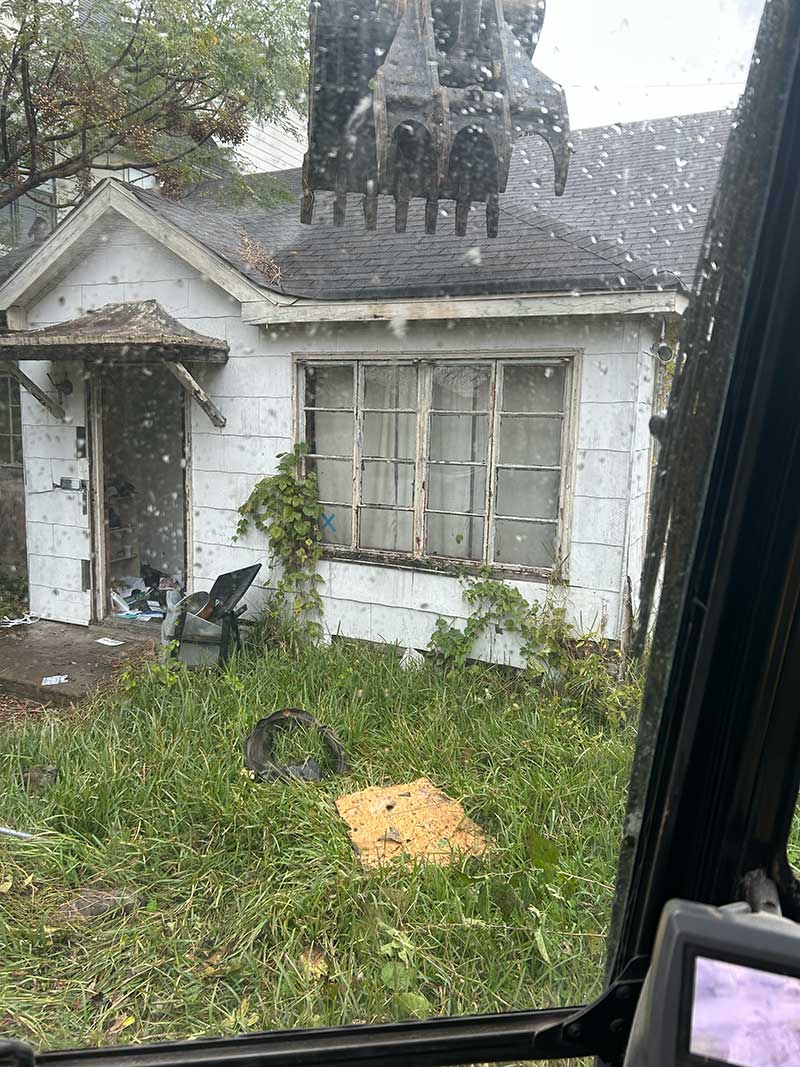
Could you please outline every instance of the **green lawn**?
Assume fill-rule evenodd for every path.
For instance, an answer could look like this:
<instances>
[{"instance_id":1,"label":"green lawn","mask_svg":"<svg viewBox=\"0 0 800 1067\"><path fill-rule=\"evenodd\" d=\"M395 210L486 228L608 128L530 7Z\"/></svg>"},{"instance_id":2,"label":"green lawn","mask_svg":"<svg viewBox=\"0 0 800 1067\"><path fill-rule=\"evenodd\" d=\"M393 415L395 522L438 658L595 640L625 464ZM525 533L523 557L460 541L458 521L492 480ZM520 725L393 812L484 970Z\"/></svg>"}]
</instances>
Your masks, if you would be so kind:
<instances>
[{"instance_id":1,"label":"green lawn","mask_svg":"<svg viewBox=\"0 0 800 1067\"><path fill-rule=\"evenodd\" d=\"M580 1002L598 991L635 722L580 710L579 686L555 694L524 676L483 666L449 670L434 661L405 673L394 650L336 643L332 648L248 653L222 673L192 675L149 666L78 714L0 731L0 823L54 834L50 843L26 843L0 837L0 1033L53 1047L236 1033L243 1030L384 1020L418 1014L457 1014ZM493 839L488 856L444 869L423 865L362 871L333 805L337 794L372 785L406 781L425 775L461 802ZM241 742L257 718L286 705L304 707L336 730L346 745L352 773L322 783L254 784L242 772ZM79 929L53 923L54 909L83 886L135 888L144 904L127 918L105 917ZM28 797L18 786L19 770L40 763L58 764L62 777L45 795Z\"/></svg>"}]
</instances>

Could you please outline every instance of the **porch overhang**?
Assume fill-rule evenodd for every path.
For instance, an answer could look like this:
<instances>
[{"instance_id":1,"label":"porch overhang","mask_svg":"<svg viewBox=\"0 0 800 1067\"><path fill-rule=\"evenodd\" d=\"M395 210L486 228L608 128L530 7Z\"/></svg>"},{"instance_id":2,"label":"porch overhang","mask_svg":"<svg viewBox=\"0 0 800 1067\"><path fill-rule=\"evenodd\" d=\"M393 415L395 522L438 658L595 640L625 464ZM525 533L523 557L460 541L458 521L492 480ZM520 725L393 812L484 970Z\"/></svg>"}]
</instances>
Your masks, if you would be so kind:
<instances>
[{"instance_id":1,"label":"porch overhang","mask_svg":"<svg viewBox=\"0 0 800 1067\"><path fill-rule=\"evenodd\" d=\"M227 421L185 366L186 363L219 365L228 362L229 347L225 341L202 335L185 327L170 315L154 300L108 305L77 319L42 329L12 332L0 336L0 368L10 374L59 420L65 420L63 408L19 368L18 361L47 361L54 362L85 361L96 364L139 365L165 365L188 394L192 396L215 426L224 427Z\"/></svg>"},{"instance_id":2,"label":"porch overhang","mask_svg":"<svg viewBox=\"0 0 800 1067\"><path fill-rule=\"evenodd\" d=\"M205 336L185 327L170 315L154 300L107 305L78 319L40 329L11 332L0 336L0 362L20 360L44 360L55 362L82 360L106 363L138 364L159 363L164 361L218 364L227 363L229 348L225 341Z\"/></svg>"}]
</instances>

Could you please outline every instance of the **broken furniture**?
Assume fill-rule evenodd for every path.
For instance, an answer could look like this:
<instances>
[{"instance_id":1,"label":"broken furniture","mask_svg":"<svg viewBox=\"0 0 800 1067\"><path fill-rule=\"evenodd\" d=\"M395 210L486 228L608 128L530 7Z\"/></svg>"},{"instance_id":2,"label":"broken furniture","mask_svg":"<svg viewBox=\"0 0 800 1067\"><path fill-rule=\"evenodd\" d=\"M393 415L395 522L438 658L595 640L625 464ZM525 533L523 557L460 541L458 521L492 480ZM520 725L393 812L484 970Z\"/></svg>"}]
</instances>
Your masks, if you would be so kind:
<instances>
[{"instance_id":1,"label":"broken furniture","mask_svg":"<svg viewBox=\"0 0 800 1067\"><path fill-rule=\"evenodd\" d=\"M440 199L455 200L455 233L465 235L471 202L486 203L487 236L498 236L499 196L507 185L513 142L532 133L546 140L554 160L556 196L564 192L570 157L568 110L563 89L531 64L545 15L545 0L436 0L404 0L312 0L308 146L304 162L301 222L312 222L315 193L321 189L334 192L333 225L344 223L348 193L362 193L362 208L368 231L376 229L379 193L394 197L396 232L405 232L410 200L424 198L426 233L435 233Z\"/></svg>"},{"instance_id":2,"label":"broken furniture","mask_svg":"<svg viewBox=\"0 0 800 1067\"><path fill-rule=\"evenodd\" d=\"M168 657L179 661L190 667L223 665L241 645L239 622L247 607L239 604L261 568L261 563L219 575L208 594L193 594L183 598L175 591L168 591L166 613L161 627L162 643L167 650Z\"/></svg>"}]
</instances>

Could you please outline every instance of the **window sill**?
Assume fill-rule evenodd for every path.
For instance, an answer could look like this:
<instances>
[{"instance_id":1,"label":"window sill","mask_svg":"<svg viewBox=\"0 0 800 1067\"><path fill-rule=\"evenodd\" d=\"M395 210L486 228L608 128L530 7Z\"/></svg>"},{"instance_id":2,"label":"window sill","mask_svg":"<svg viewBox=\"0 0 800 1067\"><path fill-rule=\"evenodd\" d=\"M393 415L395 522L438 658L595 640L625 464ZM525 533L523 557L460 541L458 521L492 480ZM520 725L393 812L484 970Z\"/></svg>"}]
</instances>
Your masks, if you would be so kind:
<instances>
[{"instance_id":1,"label":"window sill","mask_svg":"<svg viewBox=\"0 0 800 1067\"><path fill-rule=\"evenodd\" d=\"M435 558L415 558L403 553L356 551L326 546L323 551L323 559L332 562L349 562L358 564L431 573L456 578L468 577L473 578L488 577L492 579L523 581L546 586L553 582L553 570L549 570L499 565L492 565L487 573L487 565L470 561L451 560ZM562 575L559 585L568 586L568 575Z\"/></svg>"}]
</instances>

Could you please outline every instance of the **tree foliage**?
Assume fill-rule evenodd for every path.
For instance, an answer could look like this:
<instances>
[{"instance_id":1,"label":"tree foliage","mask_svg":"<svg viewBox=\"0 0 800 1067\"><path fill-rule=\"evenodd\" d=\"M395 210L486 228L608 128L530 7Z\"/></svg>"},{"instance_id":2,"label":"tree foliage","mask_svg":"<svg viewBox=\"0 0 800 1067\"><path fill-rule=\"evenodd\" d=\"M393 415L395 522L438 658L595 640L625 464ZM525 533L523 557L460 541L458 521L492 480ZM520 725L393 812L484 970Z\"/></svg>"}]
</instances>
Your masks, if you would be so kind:
<instances>
[{"instance_id":1,"label":"tree foliage","mask_svg":"<svg viewBox=\"0 0 800 1067\"><path fill-rule=\"evenodd\" d=\"M234 149L244 141L251 121L284 121L301 99L305 81L305 0L87 0L8 0L0 5L0 208L25 195L34 200L53 179L71 179L69 200L79 199L91 185L93 168L115 171L130 166L158 174L164 193L176 195L192 182L213 173L219 175L235 171Z\"/></svg>"}]
</instances>

